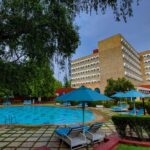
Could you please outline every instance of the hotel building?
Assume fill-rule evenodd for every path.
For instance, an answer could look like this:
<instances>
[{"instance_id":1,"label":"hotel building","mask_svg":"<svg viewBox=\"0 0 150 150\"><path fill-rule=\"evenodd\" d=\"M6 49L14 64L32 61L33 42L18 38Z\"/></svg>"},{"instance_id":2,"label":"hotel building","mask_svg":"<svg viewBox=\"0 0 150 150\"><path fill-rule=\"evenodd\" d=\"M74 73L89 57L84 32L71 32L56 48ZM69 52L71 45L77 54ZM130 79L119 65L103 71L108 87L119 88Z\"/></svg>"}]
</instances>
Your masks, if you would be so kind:
<instances>
[{"instance_id":1,"label":"hotel building","mask_svg":"<svg viewBox=\"0 0 150 150\"><path fill-rule=\"evenodd\" d=\"M144 84L150 84L150 50L145 50L147 51L144 51L140 53L141 61L142 74L143 76Z\"/></svg>"},{"instance_id":2,"label":"hotel building","mask_svg":"<svg viewBox=\"0 0 150 150\"><path fill-rule=\"evenodd\" d=\"M98 49L93 51L93 54L92 54L88 56L77 59L71 62L71 85L76 88L82 85L84 85L93 89L98 88L99 88L101 92L104 92L105 87L107 84L107 80L111 78L116 79L123 77L124 77L129 80L136 86L141 85L144 81L143 77L143 73L141 59L141 54L138 53L131 45L121 34L118 34L98 42ZM150 58L149 60L149 66L150 64Z\"/></svg>"},{"instance_id":3,"label":"hotel building","mask_svg":"<svg viewBox=\"0 0 150 150\"><path fill-rule=\"evenodd\" d=\"M71 83L72 87L80 87L82 85L87 85L85 86L94 88L99 87L100 83L100 62L98 49L97 49L93 51L93 54L89 55L88 56L77 59L71 62Z\"/></svg>"}]
</instances>

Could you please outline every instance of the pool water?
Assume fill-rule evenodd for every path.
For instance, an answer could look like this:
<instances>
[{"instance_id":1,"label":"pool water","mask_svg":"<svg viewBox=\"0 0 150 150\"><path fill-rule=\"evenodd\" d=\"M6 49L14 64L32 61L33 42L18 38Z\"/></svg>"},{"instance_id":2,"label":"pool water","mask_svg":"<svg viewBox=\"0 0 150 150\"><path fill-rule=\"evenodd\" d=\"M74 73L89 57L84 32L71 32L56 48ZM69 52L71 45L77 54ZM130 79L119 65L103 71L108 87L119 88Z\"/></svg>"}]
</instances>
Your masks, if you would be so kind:
<instances>
[{"instance_id":1,"label":"pool water","mask_svg":"<svg viewBox=\"0 0 150 150\"><path fill-rule=\"evenodd\" d=\"M0 124L19 124L32 125L51 124L68 124L81 123L83 120L82 110L80 109L64 108L49 106L5 106L7 107L0 108ZM85 122L87 122L91 121L95 119L95 115L90 111L89 110L85 110Z\"/></svg>"}]
</instances>

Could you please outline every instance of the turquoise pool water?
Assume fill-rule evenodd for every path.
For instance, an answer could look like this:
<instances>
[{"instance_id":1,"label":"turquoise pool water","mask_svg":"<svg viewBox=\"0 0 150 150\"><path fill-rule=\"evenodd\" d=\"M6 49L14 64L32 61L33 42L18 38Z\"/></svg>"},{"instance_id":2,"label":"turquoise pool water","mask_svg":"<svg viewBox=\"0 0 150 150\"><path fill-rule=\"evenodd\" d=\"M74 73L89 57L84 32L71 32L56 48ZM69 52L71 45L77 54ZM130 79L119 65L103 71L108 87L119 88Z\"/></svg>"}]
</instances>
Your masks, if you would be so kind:
<instances>
[{"instance_id":1,"label":"turquoise pool water","mask_svg":"<svg viewBox=\"0 0 150 150\"><path fill-rule=\"evenodd\" d=\"M72 124L82 122L82 110L78 109L64 108L48 106L9 106L1 108L0 109L0 124L19 124L32 125L51 124ZM91 121L95 119L95 118L94 114L90 111L89 110L85 110L85 122Z\"/></svg>"}]
</instances>

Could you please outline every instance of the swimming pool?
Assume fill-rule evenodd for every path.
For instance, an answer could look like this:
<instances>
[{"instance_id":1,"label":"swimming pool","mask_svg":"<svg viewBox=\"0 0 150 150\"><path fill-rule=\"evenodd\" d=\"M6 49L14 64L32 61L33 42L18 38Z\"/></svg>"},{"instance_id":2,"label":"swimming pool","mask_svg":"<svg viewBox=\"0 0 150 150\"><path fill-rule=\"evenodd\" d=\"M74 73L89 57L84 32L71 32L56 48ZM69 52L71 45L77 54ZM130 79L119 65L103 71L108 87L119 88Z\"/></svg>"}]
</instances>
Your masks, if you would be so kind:
<instances>
[{"instance_id":1,"label":"swimming pool","mask_svg":"<svg viewBox=\"0 0 150 150\"><path fill-rule=\"evenodd\" d=\"M49 106L6 106L8 107L4 107L0 108L0 124L18 124L33 125L52 124L70 124L82 122L82 110L80 109L65 108ZM94 114L90 111L89 110L85 110L85 122L88 122L93 120L96 118Z\"/></svg>"}]
</instances>

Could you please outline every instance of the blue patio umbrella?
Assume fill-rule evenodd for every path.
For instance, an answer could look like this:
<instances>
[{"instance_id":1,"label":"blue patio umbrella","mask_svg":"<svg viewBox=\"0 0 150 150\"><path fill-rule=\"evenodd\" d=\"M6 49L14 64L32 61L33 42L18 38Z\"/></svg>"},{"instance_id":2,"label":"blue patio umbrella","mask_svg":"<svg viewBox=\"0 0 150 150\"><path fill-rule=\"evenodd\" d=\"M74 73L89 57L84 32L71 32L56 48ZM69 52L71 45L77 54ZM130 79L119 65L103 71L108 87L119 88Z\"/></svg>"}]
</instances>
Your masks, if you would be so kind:
<instances>
[{"instance_id":1,"label":"blue patio umbrella","mask_svg":"<svg viewBox=\"0 0 150 150\"><path fill-rule=\"evenodd\" d=\"M83 116L83 126L84 124L84 115L85 103L87 102L94 101L98 101L102 100L105 101L110 100L112 99L102 94L98 93L95 91L89 88L87 88L83 86L81 86L81 87L70 92L61 96L57 97L56 100L69 101L78 101L82 102Z\"/></svg>"},{"instance_id":2,"label":"blue patio umbrella","mask_svg":"<svg viewBox=\"0 0 150 150\"><path fill-rule=\"evenodd\" d=\"M116 98L120 98L124 97L124 93L122 92L116 92L116 93L111 96L111 97ZM119 103L121 104L120 100Z\"/></svg>"},{"instance_id":3,"label":"blue patio umbrella","mask_svg":"<svg viewBox=\"0 0 150 150\"><path fill-rule=\"evenodd\" d=\"M131 98L132 101L133 99L134 105L134 110L136 110L135 105L135 100L133 98L139 97L142 98L147 97L147 95L140 92L136 90L129 90L131 91L127 91L126 94L125 92L123 97L126 98ZM144 110L144 115L145 113L145 108Z\"/></svg>"},{"instance_id":4,"label":"blue patio umbrella","mask_svg":"<svg viewBox=\"0 0 150 150\"><path fill-rule=\"evenodd\" d=\"M123 96L124 97L133 98L140 97L143 98L141 97L146 97L146 95L136 90L131 90L126 92L125 92Z\"/></svg>"},{"instance_id":5,"label":"blue patio umbrella","mask_svg":"<svg viewBox=\"0 0 150 150\"><path fill-rule=\"evenodd\" d=\"M116 92L116 93L111 96L111 97L120 98L124 97L124 93L122 92Z\"/></svg>"}]
</instances>

